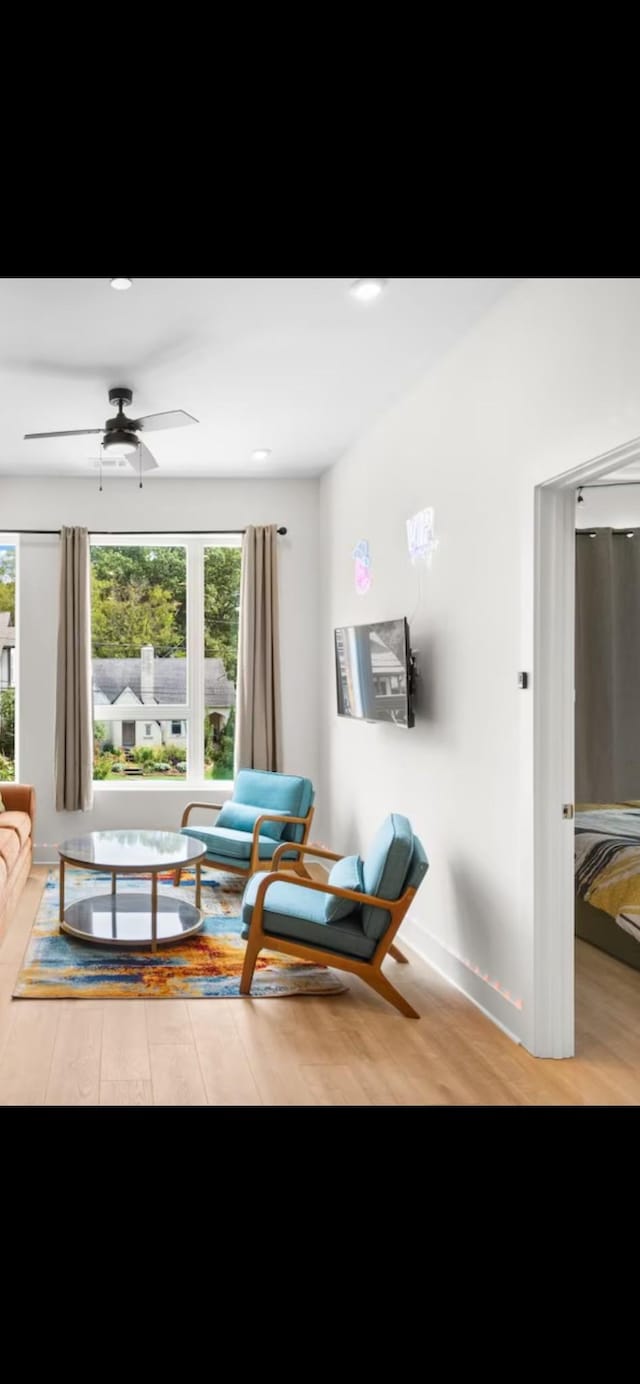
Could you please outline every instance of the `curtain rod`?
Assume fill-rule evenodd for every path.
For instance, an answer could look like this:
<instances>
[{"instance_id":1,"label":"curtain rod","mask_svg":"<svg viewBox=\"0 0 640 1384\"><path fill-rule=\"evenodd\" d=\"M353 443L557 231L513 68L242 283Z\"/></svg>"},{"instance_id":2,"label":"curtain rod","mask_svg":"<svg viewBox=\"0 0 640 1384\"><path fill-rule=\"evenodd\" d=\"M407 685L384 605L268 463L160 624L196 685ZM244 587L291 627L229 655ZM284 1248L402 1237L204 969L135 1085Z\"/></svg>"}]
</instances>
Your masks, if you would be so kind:
<instances>
[{"instance_id":1,"label":"curtain rod","mask_svg":"<svg viewBox=\"0 0 640 1384\"><path fill-rule=\"evenodd\" d=\"M588 536L609 532L619 536L639 533L637 526L630 525L623 529L619 528L612 528L606 525L601 525L600 528L592 527L588 529L576 529L576 536Z\"/></svg>"},{"instance_id":2,"label":"curtain rod","mask_svg":"<svg viewBox=\"0 0 640 1384\"><path fill-rule=\"evenodd\" d=\"M581 491L585 489L606 488L614 488L640 485L640 480L629 480L631 481L626 481L595 483L586 483L577 487L578 491Z\"/></svg>"},{"instance_id":3,"label":"curtain rod","mask_svg":"<svg viewBox=\"0 0 640 1384\"><path fill-rule=\"evenodd\" d=\"M224 529L190 530L180 529L162 530L156 529L146 531L138 529L133 531L125 531L120 529L113 531L103 531L92 529L88 530L89 534L97 536L152 536L156 535L189 536L244 534L247 529ZM49 530L25 529L7 528L6 533L38 535L60 535L61 529ZM288 531L283 525L276 530L279 535L286 535Z\"/></svg>"}]
</instances>

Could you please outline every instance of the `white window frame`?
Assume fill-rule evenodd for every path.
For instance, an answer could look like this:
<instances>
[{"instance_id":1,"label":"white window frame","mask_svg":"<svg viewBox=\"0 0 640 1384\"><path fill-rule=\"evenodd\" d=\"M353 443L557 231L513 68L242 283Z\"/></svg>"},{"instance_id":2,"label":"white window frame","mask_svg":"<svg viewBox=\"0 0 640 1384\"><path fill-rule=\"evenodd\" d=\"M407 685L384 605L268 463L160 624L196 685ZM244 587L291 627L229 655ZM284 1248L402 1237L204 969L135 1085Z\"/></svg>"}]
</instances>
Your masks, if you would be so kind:
<instances>
[{"instance_id":1,"label":"white window frame","mask_svg":"<svg viewBox=\"0 0 640 1384\"><path fill-rule=\"evenodd\" d=\"M228 788L233 780L205 780L204 769L205 666L204 639L204 562L205 550L212 547L242 547L242 533L218 534L213 532L196 536L178 532L171 534L90 534L90 547L184 547L186 551L187 585L186 628L187 699L184 704L160 704L154 708L154 719L165 721L180 721L186 728L187 776L179 781L146 783L94 781L94 791L139 791L143 789L165 792L195 788ZM94 720L105 722L131 720L148 722L150 705L107 705L96 703L94 707Z\"/></svg>"}]
</instances>

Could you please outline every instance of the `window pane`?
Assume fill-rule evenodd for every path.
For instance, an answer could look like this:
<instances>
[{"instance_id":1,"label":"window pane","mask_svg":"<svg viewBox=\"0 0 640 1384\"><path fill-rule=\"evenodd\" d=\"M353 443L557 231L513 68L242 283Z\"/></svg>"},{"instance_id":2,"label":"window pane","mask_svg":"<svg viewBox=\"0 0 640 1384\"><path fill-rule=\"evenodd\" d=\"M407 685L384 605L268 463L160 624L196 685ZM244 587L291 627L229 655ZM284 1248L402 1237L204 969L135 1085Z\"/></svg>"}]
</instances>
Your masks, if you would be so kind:
<instances>
[{"instance_id":1,"label":"window pane","mask_svg":"<svg viewBox=\"0 0 640 1384\"><path fill-rule=\"evenodd\" d=\"M0 544L0 781L13 781L15 777L15 628L15 547Z\"/></svg>"},{"instance_id":2,"label":"window pane","mask_svg":"<svg viewBox=\"0 0 640 1384\"><path fill-rule=\"evenodd\" d=\"M237 645L241 560L241 547L206 548L204 562L205 610L204 646L205 660L205 713L204 738L205 778L232 779L235 725L235 691L237 671Z\"/></svg>"},{"instance_id":3,"label":"window pane","mask_svg":"<svg viewBox=\"0 0 640 1384\"><path fill-rule=\"evenodd\" d=\"M139 777L146 763L145 776L151 774L150 764L155 764L153 777L186 777L186 722L138 720L132 713L134 708L187 704L186 613L186 549L182 546L91 546L93 692L95 724L94 778ZM100 720L100 706L122 706L122 720ZM120 763L110 766L109 756L116 753Z\"/></svg>"},{"instance_id":4,"label":"window pane","mask_svg":"<svg viewBox=\"0 0 640 1384\"><path fill-rule=\"evenodd\" d=\"M100 721L98 705L94 712L94 779L125 782L130 779L140 778L169 781L186 778L186 723L181 723L183 731L180 735L174 734L174 726L178 724L167 720L155 720L150 723L142 720Z\"/></svg>"}]
</instances>

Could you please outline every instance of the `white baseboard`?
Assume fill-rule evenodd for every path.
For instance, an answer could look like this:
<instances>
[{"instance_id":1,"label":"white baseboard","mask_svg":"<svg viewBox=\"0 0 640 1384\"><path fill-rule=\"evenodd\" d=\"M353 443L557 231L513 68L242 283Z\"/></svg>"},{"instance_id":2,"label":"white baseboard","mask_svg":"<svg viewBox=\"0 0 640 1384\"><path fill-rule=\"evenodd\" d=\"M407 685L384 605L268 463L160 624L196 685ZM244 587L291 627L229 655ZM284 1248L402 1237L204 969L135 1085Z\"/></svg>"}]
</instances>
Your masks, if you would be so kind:
<instances>
[{"instance_id":1,"label":"white baseboard","mask_svg":"<svg viewBox=\"0 0 640 1384\"><path fill-rule=\"evenodd\" d=\"M33 861L34 865L58 865L59 861L58 853L54 847L39 847L36 845L34 849Z\"/></svg>"},{"instance_id":2,"label":"white baseboard","mask_svg":"<svg viewBox=\"0 0 640 1384\"><path fill-rule=\"evenodd\" d=\"M470 985L485 986L486 982L466 967L462 961L413 917L409 917L403 923L398 936L398 942L402 949L405 944L471 1002L494 1024L498 1027L516 1044L523 1045L523 1040L504 1022L495 1013L491 1012L471 990ZM492 987L492 994L496 994L506 1008L507 1002Z\"/></svg>"}]
</instances>

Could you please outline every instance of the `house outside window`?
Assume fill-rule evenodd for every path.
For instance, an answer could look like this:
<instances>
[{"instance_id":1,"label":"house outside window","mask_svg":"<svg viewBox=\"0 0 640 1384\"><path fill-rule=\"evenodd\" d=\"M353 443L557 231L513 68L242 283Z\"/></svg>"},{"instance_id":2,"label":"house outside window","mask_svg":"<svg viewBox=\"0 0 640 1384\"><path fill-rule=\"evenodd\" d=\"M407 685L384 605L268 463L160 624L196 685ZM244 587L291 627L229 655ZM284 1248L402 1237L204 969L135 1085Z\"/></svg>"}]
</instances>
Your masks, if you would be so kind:
<instances>
[{"instance_id":1,"label":"house outside window","mask_svg":"<svg viewBox=\"0 0 640 1384\"><path fill-rule=\"evenodd\" d=\"M204 779L232 780L241 549L241 535L212 535L204 539L178 535L136 539L135 535L96 537L91 544L93 691L94 709L94 778L122 785L134 779L150 779L159 784L200 784ZM148 720L152 705L155 719Z\"/></svg>"},{"instance_id":2,"label":"house outside window","mask_svg":"<svg viewBox=\"0 0 640 1384\"><path fill-rule=\"evenodd\" d=\"M16 749L15 740L15 700L16 696L15 655L16 632L15 623L16 561L17 548L15 536L0 534L0 781L14 781L16 777L15 766Z\"/></svg>"}]
</instances>

